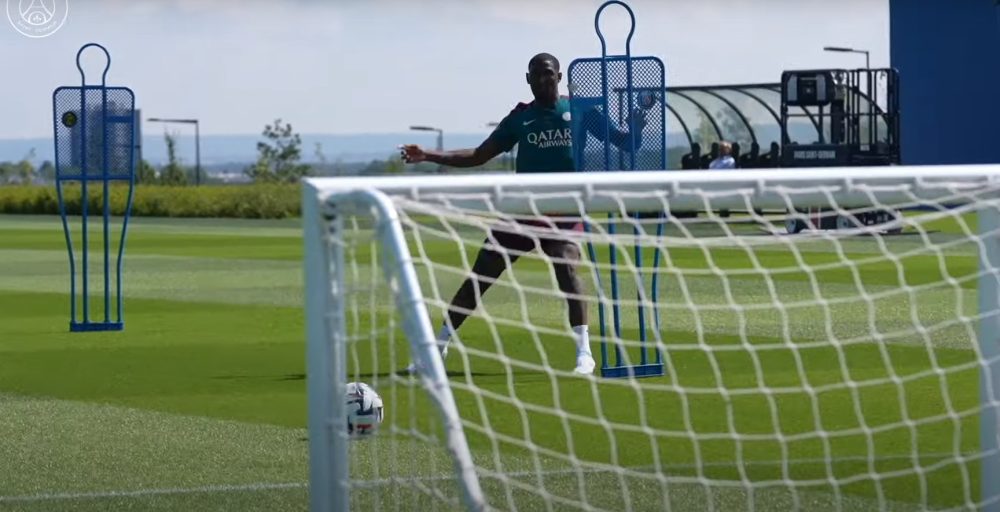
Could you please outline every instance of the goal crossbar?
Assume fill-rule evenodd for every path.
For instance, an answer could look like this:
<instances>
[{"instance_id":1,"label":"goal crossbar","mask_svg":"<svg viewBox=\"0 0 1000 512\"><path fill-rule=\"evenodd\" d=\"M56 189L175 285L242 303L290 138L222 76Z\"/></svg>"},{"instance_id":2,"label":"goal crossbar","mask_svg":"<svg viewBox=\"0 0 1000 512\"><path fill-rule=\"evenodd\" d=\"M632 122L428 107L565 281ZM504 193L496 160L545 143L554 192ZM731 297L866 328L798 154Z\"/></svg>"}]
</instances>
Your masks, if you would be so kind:
<instances>
[{"instance_id":1,"label":"goal crossbar","mask_svg":"<svg viewBox=\"0 0 1000 512\"><path fill-rule=\"evenodd\" d=\"M841 206L871 205L876 191L878 201L884 203L907 203L915 200L931 202L952 198L964 189L977 190L1000 184L1000 167L989 165L963 166L865 167L790 169L759 169L686 172L682 171L637 171L466 175L318 178L307 179L307 184L318 192L321 202L327 202L331 195L353 190L376 190L387 195L415 201L446 201L451 207L464 210L496 211L507 214L576 213L583 207L587 213L620 212L622 196L629 197L629 211L655 211L667 206L679 210L704 208L709 199L712 209L741 208L751 205L756 208L823 207L834 201ZM795 205L789 205L787 194L790 190L795 192Z\"/></svg>"}]
</instances>

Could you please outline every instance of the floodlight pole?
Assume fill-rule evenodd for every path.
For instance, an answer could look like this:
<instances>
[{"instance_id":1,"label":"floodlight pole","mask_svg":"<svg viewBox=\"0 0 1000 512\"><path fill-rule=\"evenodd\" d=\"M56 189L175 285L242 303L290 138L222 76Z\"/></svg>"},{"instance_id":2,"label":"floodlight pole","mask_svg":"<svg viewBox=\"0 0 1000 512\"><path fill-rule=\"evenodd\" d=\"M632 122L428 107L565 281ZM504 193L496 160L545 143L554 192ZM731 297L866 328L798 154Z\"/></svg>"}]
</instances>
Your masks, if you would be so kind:
<instances>
[{"instance_id":1,"label":"floodlight pole","mask_svg":"<svg viewBox=\"0 0 1000 512\"><path fill-rule=\"evenodd\" d=\"M201 171L200 152L200 124L198 120L194 120L196 140L196 186L200 185L202 170Z\"/></svg>"},{"instance_id":2,"label":"floodlight pole","mask_svg":"<svg viewBox=\"0 0 1000 512\"><path fill-rule=\"evenodd\" d=\"M416 125L408 127L410 130L417 131L428 131L437 133L437 151L441 152L444 150L443 145L443 129L435 127L422 125ZM438 169L439 173L443 172L443 166L439 164Z\"/></svg>"},{"instance_id":3,"label":"floodlight pole","mask_svg":"<svg viewBox=\"0 0 1000 512\"><path fill-rule=\"evenodd\" d=\"M823 47L824 51L832 52L847 53L853 53L864 54L866 61L866 69L870 69L870 55L869 50L840 47L827 46Z\"/></svg>"},{"instance_id":4,"label":"floodlight pole","mask_svg":"<svg viewBox=\"0 0 1000 512\"><path fill-rule=\"evenodd\" d=\"M196 165L195 176L196 186L200 185L201 179L200 145L200 124L198 119L176 119L154 118L148 118L148 122L174 123L185 124L193 124L195 128L196 144Z\"/></svg>"},{"instance_id":5,"label":"floodlight pole","mask_svg":"<svg viewBox=\"0 0 1000 512\"><path fill-rule=\"evenodd\" d=\"M506 170L514 170L514 161L513 156L511 151L504 151L503 168ZM498 122L490 122L486 126L491 128L495 128L500 125Z\"/></svg>"}]
</instances>

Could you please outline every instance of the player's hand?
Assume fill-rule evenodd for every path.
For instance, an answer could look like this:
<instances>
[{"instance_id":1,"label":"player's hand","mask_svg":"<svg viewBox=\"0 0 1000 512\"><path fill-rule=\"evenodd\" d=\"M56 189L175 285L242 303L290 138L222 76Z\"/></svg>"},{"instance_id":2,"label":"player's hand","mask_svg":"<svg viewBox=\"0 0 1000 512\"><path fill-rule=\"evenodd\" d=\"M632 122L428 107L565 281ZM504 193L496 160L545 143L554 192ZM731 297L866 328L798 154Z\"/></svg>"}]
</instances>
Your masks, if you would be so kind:
<instances>
[{"instance_id":1,"label":"player's hand","mask_svg":"<svg viewBox=\"0 0 1000 512\"><path fill-rule=\"evenodd\" d=\"M406 163L419 163L426 160L427 156L423 149L419 145L411 144L399 146L401 158Z\"/></svg>"},{"instance_id":2,"label":"player's hand","mask_svg":"<svg viewBox=\"0 0 1000 512\"><path fill-rule=\"evenodd\" d=\"M630 118L630 123L635 129L640 130L644 129L647 124L646 111L641 109L634 109Z\"/></svg>"}]
</instances>

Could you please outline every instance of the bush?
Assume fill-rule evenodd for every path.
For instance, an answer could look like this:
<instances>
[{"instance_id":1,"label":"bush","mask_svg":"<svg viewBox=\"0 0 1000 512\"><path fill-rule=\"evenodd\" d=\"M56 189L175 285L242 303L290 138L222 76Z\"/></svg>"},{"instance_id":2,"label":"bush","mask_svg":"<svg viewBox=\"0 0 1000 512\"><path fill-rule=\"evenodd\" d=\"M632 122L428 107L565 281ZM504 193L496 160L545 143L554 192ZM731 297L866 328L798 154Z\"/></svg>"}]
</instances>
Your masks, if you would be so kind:
<instances>
[{"instance_id":1,"label":"bush","mask_svg":"<svg viewBox=\"0 0 1000 512\"><path fill-rule=\"evenodd\" d=\"M132 216L161 217L206 217L271 219L296 217L300 215L300 185L294 184L211 185L201 187L149 185L144 184L135 186L132 210ZM56 186L17 186L0 186L0 214L59 214ZM61 187L67 214L78 215L82 210L82 187L78 183ZM116 184L109 188L109 208L112 215L122 215L126 209L128 197L128 186ZM88 182L88 213L98 215L103 213L103 185Z\"/></svg>"}]
</instances>

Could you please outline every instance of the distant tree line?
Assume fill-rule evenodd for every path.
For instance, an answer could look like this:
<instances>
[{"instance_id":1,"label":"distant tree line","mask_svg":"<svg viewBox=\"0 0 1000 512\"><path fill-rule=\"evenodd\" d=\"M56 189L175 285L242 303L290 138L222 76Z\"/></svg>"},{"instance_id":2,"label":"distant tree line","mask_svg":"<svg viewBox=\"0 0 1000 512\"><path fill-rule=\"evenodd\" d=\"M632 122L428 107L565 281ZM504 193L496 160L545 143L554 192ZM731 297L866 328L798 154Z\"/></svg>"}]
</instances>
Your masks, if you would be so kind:
<instances>
[{"instance_id":1,"label":"distant tree line","mask_svg":"<svg viewBox=\"0 0 1000 512\"><path fill-rule=\"evenodd\" d=\"M307 176L372 175L414 173L419 174L433 174L441 170L436 164L424 163L413 165L404 164L398 154L387 155L384 159L375 159L365 162L328 161L319 144L314 148L315 163L302 162L303 150L301 136L295 132L291 124L279 119L266 125L261 134L264 139L257 143L257 156L254 162L243 169L243 174L255 183L295 183ZM195 183L195 168L182 162L177 153L177 135L169 132L164 134L167 150L167 163L158 169L145 159L137 163L135 179L137 184L157 184L179 186ZM34 164L35 154L34 149L18 162L0 162L0 185L12 184L52 183L55 179L56 171L54 163L46 160L36 168ZM478 168L462 170L466 172L506 170L510 167L510 155L504 155ZM202 182L212 182L203 171Z\"/></svg>"},{"instance_id":2,"label":"distant tree line","mask_svg":"<svg viewBox=\"0 0 1000 512\"><path fill-rule=\"evenodd\" d=\"M406 166L396 153L366 162L328 161L319 143L314 149L314 162L302 162L303 150L301 137L290 124L279 118L265 126L261 133L262 139L256 144L257 155L254 162L242 169L242 173L253 183L295 183L307 176L375 175L408 173L419 174L432 174L442 171L436 164L426 163ZM168 132L164 134L167 150L167 163L158 169L144 159L136 166L136 183L141 184L186 185L195 182L195 168L182 162L177 155L177 135ZM36 168L33 163L36 154L34 150L17 162L0 162L0 184L12 184L51 183L55 178L55 165L50 161L44 161ZM703 116L691 135L706 148L712 142L728 137L738 139L749 138L749 132L732 113L720 110L715 117L722 120L716 125ZM446 171L455 172L501 171L513 168L511 155L505 154L478 168ZM681 158L691 149L687 146L667 147L667 169L679 169ZM202 183L215 181L203 171Z\"/></svg>"},{"instance_id":3,"label":"distant tree line","mask_svg":"<svg viewBox=\"0 0 1000 512\"><path fill-rule=\"evenodd\" d=\"M55 179L55 166L51 161L45 160L37 169L32 162L35 156L35 151L31 150L28 155L16 162L0 162L0 184L31 184L40 181L51 181Z\"/></svg>"}]
</instances>

